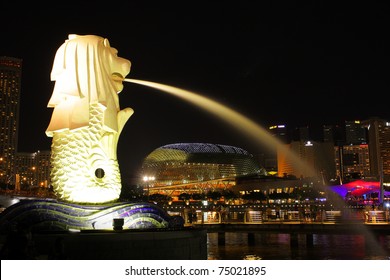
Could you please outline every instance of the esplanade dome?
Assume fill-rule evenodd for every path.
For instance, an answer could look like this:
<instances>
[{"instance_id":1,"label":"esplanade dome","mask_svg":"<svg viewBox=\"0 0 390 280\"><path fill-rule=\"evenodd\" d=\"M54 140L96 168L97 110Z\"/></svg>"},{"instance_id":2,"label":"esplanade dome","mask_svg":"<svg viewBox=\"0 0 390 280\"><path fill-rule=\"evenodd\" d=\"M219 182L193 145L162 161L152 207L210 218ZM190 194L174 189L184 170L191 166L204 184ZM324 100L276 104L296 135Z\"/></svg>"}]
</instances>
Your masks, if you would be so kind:
<instances>
[{"instance_id":1,"label":"esplanade dome","mask_svg":"<svg viewBox=\"0 0 390 280\"><path fill-rule=\"evenodd\" d=\"M254 158L252 154L241 148L226 145L205 143L176 143L170 144L157 148L146 157L142 165L142 175L153 179L155 185L166 186L208 181L228 178L233 179L239 176L261 174L267 175L265 171Z\"/></svg>"}]
</instances>

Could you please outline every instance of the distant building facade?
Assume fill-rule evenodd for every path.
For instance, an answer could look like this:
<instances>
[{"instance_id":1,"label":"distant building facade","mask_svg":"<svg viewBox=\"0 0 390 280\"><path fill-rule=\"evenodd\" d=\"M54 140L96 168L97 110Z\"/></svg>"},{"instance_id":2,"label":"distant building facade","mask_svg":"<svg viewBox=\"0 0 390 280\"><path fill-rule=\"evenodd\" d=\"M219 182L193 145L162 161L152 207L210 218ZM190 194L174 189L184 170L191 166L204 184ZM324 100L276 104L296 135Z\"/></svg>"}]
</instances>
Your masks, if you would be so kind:
<instances>
[{"instance_id":1,"label":"distant building facade","mask_svg":"<svg viewBox=\"0 0 390 280\"><path fill-rule=\"evenodd\" d=\"M313 141L294 141L286 145L289 150L296 155L299 161L304 163L304 167L290 159L280 148L278 151L278 176L283 177L287 175L292 175L298 178L313 177L318 177L326 181L334 177L336 172L335 167L335 160L333 151L334 147L333 143L328 143Z\"/></svg>"},{"instance_id":2,"label":"distant building facade","mask_svg":"<svg viewBox=\"0 0 390 280\"><path fill-rule=\"evenodd\" d=\"M40 151L33 153L18 152L19 116L21 92L22 66L22 59L4 56L0 57L0 183L8 185L13 185L17 191L24 185L31 186L46 186L50 185L50 151Z\"/></svg>"},{"instance_id":3,"label":"distant building facade","mask_svg":"<svg viewBox=\"0 0 390 280\"><path fill-rule=\"evenodd\" d=\"M336 173L337 178L340 178L342 183L345 180L350 180L363 179L371 176L370 163L369 152L369 148L368 144L363 144L359 145L334 146L335 157Z\"/></svg>"},{"instance_id":4,"label":"distant building facade","mask_svg":"<svg viewBox=\"0 0 390 280\"><path fill-rule=\"evenodd\" d=\"M385 182L390 182L390 122L379 118L372 118L363 122L368 132L368 139L369 147L371 176L375 177L379 180L381 176Z\"/></svg>"},{"instance_id":5,"label":"distant building facade","mask_svg":"<svg viewBox=\"0 0 390 280\"><path fill-rule=\"evenodd\" d=\"M361 121L357 120L353 120L355 121L345 121L345 144L348 145L365 144L367 143L366 130L364 126Z\"/></svg>"},{"instance_id":6,"label":"distant building facade","mask_svg":"<svg viewBox=\"0 0 390 280\"><path fill-rule=\"evenodd\" d=\"M31 153L21 152L16 154L16 162L15 166L16 183L22 186L36 187L37 186L46 188L50 186L50 151L36 151L38 152Z\"/></svg>"},{"instance_id":7,"label":"distant building facade","mask_svg":"<svg viewBox=\"0 0 390 280\"><path fill-rule=\"evenodd\" d=\"M14 170L15 166L15 156L17 151L18 141L19 112L20 104L21 81L22 69L22 59L3 56L0 59L0 175L0 183L13 184L15 183L15 174Z\"/></svg>"}]
</instances>

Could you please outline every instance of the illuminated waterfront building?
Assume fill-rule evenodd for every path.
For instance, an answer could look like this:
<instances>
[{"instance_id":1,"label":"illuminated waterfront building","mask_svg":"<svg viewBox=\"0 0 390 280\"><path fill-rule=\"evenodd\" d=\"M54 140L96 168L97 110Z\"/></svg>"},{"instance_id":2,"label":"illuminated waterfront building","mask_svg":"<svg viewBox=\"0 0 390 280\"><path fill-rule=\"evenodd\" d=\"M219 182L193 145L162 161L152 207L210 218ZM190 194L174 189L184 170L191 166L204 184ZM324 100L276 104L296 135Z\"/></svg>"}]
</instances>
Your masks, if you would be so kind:
<instances>
[{"instance_id":1,"label":"illuminated waterfront building","mask_svg":"<svg viewBox=\"0 0 390 280\"><path fill-rule=\"evenodd\" d=\"M235 184L235 178L240 176L257 175L267 175L265 169L260 166L254 158L252 154L241 148L226 145L205 143L177 143L163 146L156 149L146 157L142 165L142 176L146 178L148 188L151 193L170 190L171 192L178 190L190 192L202 192L209 189L224 188L228 188Z\"/></svg>"},{"instance_id":2,"label":"illuminated waterfront building","mask_svg":"<svg viewBox=\"0 0 390 280\"><path fill-rule=\"evenodd\" d=\"M272 149L265 151L262 162L265 169L269 172L273 174L277 174L278 172L277 151L275 150L270 150ZM273 125L268 127L268 131L273 137L277 138L281 142L286 144L290 142L290 136L288 132L287 126L283 124L279 124L277 125Z\"/></svg>"},{"instance_id":3,"label":"illuminated waterfront building","mask_svg":"<svg viewBox=\"0 0 390 280\"><path fill-rule=\"evenodd\" d=\"M15 171L16 177L20 180L16 180L16 183L22 186L38 186L47 188L50 184L50 151L39 151L32 153L20 152L16 154L16 158Z\"/></svg>"},{"instance_id":4,"label":"illuminated waterfront building","mask_svg":"<svg viewBox=\"0 0 390 280\"><path fill-rule=\"evenodd\" d=\"M18 152L19 111L20 105L21 87L22 59L3 56L0 59L0 137L0 182L9 186L14 185L16 190L20 190L20 185L32 185L48 186L48 181L50 169L50 151L40 151L33 153Z\"/></svg>"},{"instance_id":5,"label":"illuminated waterfront building","mask_svg":"<svg viewBox=\"0 0 390 280\"><path fill-rule=\"evenodd\" d=\"M363 122L368 131L369 146L370 162L371 176L378 178L383 177L384 182L390 182L390 122L382 119L376 118L372 118Z\"/></svg>"},{"instance_id":6,"label":"illuminated waterfront building","mask_svg":"<svg viewBox=\"0 0 390 280\"><path fill-rule=\"evenodd\" d=\"M278 151L278 176L283 177L287 175L292 175L298 178L317 177L327 180L335 176L335 162L333 150L333 143L328 142L306 141L293 141L286 145L292 152L296 154L301 161L305 163L308 168L304 170L288 158L286 154L279 150Z\"/></svg>"},{"instance_id":7,"label":"illuminated waterfront building","mask_svg":"<svg viewBox=\"0 0 390 280\"><path fill-rule=\"evenodd\" d=\"M17 58L1 56L0 59L0 175L0 183L12 184L15 182L14 173L14 169L15 155L17 150L18 140L19 111L20 103L21 82L22 66L22 60Z\"/></svg>"},{"instance_id":8,"label":"illuminated waterfront building","mask_svg":"<svg viewBox=\"0 0 390 280\"><path fill-rule=\"evenodd\" d=\"M335 156L336 174L338 178L342 178L342 182L346 179L350 180L363 178L368 177L371 175L370 167L369 148L368 144L362 144L358 145L334 146Z\"/></svg>"}]
</instances>

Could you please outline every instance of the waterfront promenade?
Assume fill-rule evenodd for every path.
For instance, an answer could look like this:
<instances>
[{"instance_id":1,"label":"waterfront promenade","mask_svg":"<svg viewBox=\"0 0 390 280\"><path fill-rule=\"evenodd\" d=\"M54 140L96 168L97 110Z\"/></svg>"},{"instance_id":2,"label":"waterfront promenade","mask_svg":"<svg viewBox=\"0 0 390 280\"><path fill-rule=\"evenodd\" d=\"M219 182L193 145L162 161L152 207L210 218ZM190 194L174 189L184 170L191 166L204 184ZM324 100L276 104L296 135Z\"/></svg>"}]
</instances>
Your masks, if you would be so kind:
<instances>
[{"instance_id":1,"label":"waterfront promenade","mask_svg":"<svg viewBox=\"0 0 390 280\"><path fill-rule=\"evenodd\" d=\"M289 235L291 246L296 246L298 235L302 234L306 236L306 244L312 243L314 234L340 235L385 236L390 236L390 228L389 213L388 209L373 209L370 207L363 207L345 206L335 209L329 210L329 207L325 205L320 206L316 205L285 206L265 205L235 205L237 206L223 207L183 207L171 206L166 209L169 213L183 216L187 226L205 230L209 233L218 233L218 244L222 246L225 242L225 234L231 232L237 232L246 233L248 238L248 242L252 243L254 234L273 233Z\"/></svg>"},{"instance_id":2,"label":"waterfront promenade","mask_svg":"<svg viewBox=\"0 0 390 280\"><path fill-rule=\"evenodd\" d=\"M275 222L253 223L213 223L193 224L193 228L204 229L209 233L216 232L236 232L259 233L263 232L297 234L301 233L304 234L360 234L369 233L390 235L390 223L386 222L376 223L350 223L346 222L342 223L313 222L309 223L291 222L281 222L277 221Z\"/></svg>"},{"instance_id":3,"label":"waterfront promenade","mask_svg":"<svg viewBox=\"0 0 390 280\"><path fill-rule=\"evenodd\" d=\"M287 225L300 224L298 225L308 224L312 225L317 224L329 225L336 224L380 224L385 225L390 223L390 214L389 207L381 208L369 206L352 206L344 205L336 207L332 205L318 204L277 205L273 204L248 204L246 205L218 205L206 206L174 205L164 206L164 208L170 215L179 215L183 217L186 223L193 224L243 224L247 225L260 224L283 224Z\"/></svg>"},{"instance_id":4,"label":"waterfront promenade","mask_svg":"<svg viewBox=\"0 0 390 280\"><path fill-rule=\"evenodd\" d=\"M178 258L178 253L181 259L207 259L207 246L211 246L207 240L206 235L215 239L217 247L224 248L218 250L228 250L231 234L242 234L245 245L254 246L250 250L268 243L264 240L275 234L288 236L288 242L291 250L295 248L316 248L319 236L327 236L337 238L344 236L354 236L365 243L371 250L374 246L376 251L381 252L381 247L388 248L388 245L378 246L378 240L389 240L390 232L389 209L351 206L332 207L332 205L311 205L307 204L295 205L268 205L264 204L238 205L181 205L175 204L162 206L171 215L180 215L185 221L185 228L178 231L151 231L147 232L128 230L115 231L107 230L103 231L87 230L77 233L73 232L49 233L34 233L35 244L39 250L39 259L46 259L58 236L63 237L68 257L74 259L164 259ZM153 248L158 245L168 250L146 250L148 244ZM5 236L0 236L0 245L5 241ZM128 252L139 252L132 255ZM189 242L195 238L197 242ZM386 252L382 255L389 256Z\"/></svg>"},{"instance_id":5,"label":"waterfront promenade","mask_svg":"<svg viewBox=\"0 0 390 280\"><path fill-rule=\"evenodd\" d=\"M229 252L241 252L238 248L231 243L232 234L241 236L242 252L247 252L259 251L258 254L265 258L269 258L265 252L257 248L270 248L265 240L274 236L283 236L287 237L289 248L292 255L287 258L297 258L294 252L312 252L302 258L321 258L325 256L314 256L313 249L322 247L317 243L321 240L331 240L328 250L333 251L331 258L351 258L370 257L388 258L388 240L390 240L390 225L387 212L382 210L369 210L362 208L349 207L339 210L329 210L321 209L310 213L302 211L282 209L276 216L266 207L262 210L253 210L253 206L249 208L237 207L227 213L216 211L203 211L197 210L195 219L190 224L188 218L186 225L198 229L206 230L209 236L214 235L215 241L211 255L219 254L223 256ZM334 247L339 242L334 240L344 240L348 242L352 240L365 245L359 247L366 248L363 255L354 245L348 249L351 255L347 256L340 252ZM234 249L230 249L232 245Z\"/></svg>"}]
</instances>

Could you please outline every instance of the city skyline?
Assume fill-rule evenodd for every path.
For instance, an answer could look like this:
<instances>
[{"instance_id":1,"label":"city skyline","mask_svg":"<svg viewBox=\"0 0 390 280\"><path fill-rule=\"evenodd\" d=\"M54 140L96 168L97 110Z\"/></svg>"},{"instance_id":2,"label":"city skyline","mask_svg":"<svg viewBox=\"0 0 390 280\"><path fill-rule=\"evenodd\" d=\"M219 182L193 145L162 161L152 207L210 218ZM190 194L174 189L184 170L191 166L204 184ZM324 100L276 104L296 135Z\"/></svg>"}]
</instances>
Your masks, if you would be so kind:
<instances>
[{"instance_id":1,"label":"city skyline","mask_svg":"<svg viewBox=\"0 0 390 280\"><path fill-rule=\"evenodd\" d=\"M209 4L206 10L199 6L188 9L171 10L167 7L147 7L139 4L115 13L108 22L101 18L109 12L92 9L89 15L84 14L91 8L84 6L78 11L68 10L72 17L56 14L55 10L48 10L47 14L28 15L23 12L6 15L3 19L5 44L0 45L0 55L23 59L19 144L19 152L34 152L38 150L50 150L51 139L44 134L53 111L46 106L55 84L50 81L50 73L56 49L67 39L68 34L94 34L108 38L112 46L118 49L118 55L132 61L132 69L127 77L158 82L196 92L228 106L246 116L262 126L284 123L291 128L308 125L313 129L320 130L322 125L334 124L342 125L343 121L362 120L372 117L390 119L387 102L381 102L380 96L388 90L386 67L385 32L385 19L379 6L330 7L309 5L273 7L265 5L259 8L247 3L239 7L234 6ZM132 107L135 112L126 125L120 137L118 148L118 157L122 174L129 176L155 148L168 144L182 142L199 142L239 146L254 154L258 152L257 147L233 128L194 106L152 89L125 82L124 89L119 96L121 107ZM27 24L23 29L14 30L19 21Z\"/></svg>"}]
</instances>

